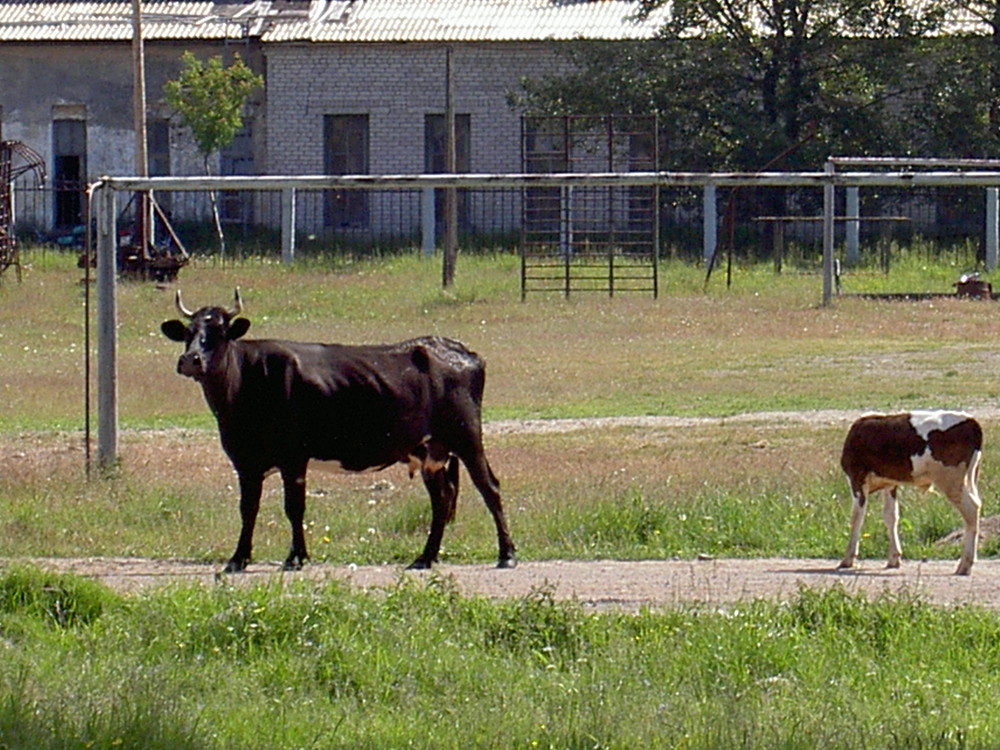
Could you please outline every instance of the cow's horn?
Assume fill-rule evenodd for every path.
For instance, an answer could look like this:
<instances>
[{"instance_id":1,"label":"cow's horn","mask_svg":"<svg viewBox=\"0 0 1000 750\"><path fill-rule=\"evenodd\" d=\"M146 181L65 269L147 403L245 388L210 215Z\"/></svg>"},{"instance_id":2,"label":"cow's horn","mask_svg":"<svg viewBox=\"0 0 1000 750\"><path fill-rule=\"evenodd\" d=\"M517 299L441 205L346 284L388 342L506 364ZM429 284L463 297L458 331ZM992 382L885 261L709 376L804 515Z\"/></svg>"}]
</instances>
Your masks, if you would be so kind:
<instances>
[{"instance_id":1,"label":"cow's horn","mask_svg":"<svg viewBox=\"0 0 1000 750\"><path fill-rule=\"evenodd\" d=\"M239 287L236 287L234 294L234 305L228 312L229 318L236 318L242 311L243 307Z\"/></svg>"},{"instance_id":2,"label":"cow's horn","mask_svg":"<svg viewBox=\"0 0 1000 750\"><path fill-rule=\"evenodd\" d=\"M177 288L175 296L175 304L180 314L189 319L193 318L194 312L188 310L184 305L182 301L180 288Z\"/></svg>"}]
</instances>

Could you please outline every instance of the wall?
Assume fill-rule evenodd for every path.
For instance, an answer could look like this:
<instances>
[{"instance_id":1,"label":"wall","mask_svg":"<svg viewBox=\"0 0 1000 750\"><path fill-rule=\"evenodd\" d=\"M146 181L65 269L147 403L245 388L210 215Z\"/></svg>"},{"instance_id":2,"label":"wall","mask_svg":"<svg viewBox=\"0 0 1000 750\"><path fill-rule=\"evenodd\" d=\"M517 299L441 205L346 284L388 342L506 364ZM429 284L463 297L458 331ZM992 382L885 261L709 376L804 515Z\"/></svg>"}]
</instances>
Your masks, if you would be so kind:
<instances>
[{"instance_id":1,"label":"wall","mask_svg":"<svg viewBox=\"0 0 1000 750\"><path fill-rule=\"evenodd\" d=\"M92 182L105 175L135 174L135 144L133 124L133 80L131 43L114 42L90 43L67 42L22 44L7 42L0 44L0 111L3 139L22 141L44 157L48 176L54 175L52 125L55 116L86 121L86 180ZM203 57L223 53L223 42L145 42L146 104L150 117L170 115L162 101L162 85L180 72L180 55L186 48ZM205 167L189 133L177 123L170 128L171 174L202 174ZM51 197L43 196L36 201L22 201L18 210L18 222L46 227L51 221ZM242 54L259 69L259 51L239 45ZM262 118L262 101L250 110ZM255 128L263 131L262 123Z\"/></svg>"},{"instance_id":2,"label":"wall","mask_svg":"<svg viewBox=\"0 0 1000 750\"><path fill-rule=\"evenodd\" d=\"M312 44L290 43L269 46L265 51L268 74L267 154L266 173L287 175L324 173L323 134L324 115L336 114L368 114L370 173L411 174L424 171L424 115L444 113L446 102L446 45L431 43ZM470 115L471 139L470 170L477 174L521 171L520 115L506 103L507 91L516 90L522 77L556 72L567 64L551 42L535 43L454 43L452 64L455 113ZM401 232L419 227L419 206L412 200L396 206L380 200L377 214L372 216L373 228L391 223ZM301 230L317 232L315 213L303 212L299 219ZM481 207L472 206L472 215L482 215Z\"/></svg>"}]
</instances>

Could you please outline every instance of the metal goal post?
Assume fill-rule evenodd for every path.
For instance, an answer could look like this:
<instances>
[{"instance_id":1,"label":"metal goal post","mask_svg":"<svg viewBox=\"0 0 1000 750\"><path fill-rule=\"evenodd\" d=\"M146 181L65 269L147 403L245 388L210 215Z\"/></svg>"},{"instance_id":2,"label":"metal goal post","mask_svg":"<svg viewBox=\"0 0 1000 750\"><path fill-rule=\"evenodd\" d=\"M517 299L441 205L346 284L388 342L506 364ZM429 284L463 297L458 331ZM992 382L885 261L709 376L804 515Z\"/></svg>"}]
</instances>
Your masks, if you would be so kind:
<instances>
[{"instance_id":1,"label":"metal goal post","mask_svg":"<svg viewBox=\"0 0 1000 750\"><path fill-rule=\"evenodd\" d=\"M98 466L107 469L118 462L117 293L117 214L120 193L175 191L268 191L282 193L280 222L283 260L294 260L295 226L295 193L300 190L421 190L425 196L437 189L514 189L602 187L702 188L706 197L715 195L716 189L749 186L814 188L823 190L823 223L822 304L830 304L834 291L834 201L837 188L870 187L985 187L995 204L1000 184L1000 169L956 169L950 164L924 170L838 171L836 162L830 159L821 172L706 173L680 172L482 174L299 176L151 177L104 177L89 186L91 212L96 219L97 291L97 352ZM986 212L993 224L987 227L987 237L994 237L992 260L996 266L997 210ZM705 242L717 235L708 218L712 212L706 211Z\"/></svg>"}]
</instances>

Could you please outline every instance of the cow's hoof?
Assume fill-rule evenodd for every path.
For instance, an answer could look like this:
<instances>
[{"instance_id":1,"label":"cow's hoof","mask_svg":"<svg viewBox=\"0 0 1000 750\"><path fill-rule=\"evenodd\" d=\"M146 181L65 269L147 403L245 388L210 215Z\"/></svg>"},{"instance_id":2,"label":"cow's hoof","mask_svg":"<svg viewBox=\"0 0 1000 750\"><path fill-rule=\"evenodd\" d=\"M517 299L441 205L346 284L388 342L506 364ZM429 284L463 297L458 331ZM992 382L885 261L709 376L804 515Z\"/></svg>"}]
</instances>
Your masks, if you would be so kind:
<instances>
[{"instance_id":1,"label":"cow's hoof","mask_svg":"<svg viewBox=\"0 0 1000 750\"><path fill-rule=\"evenodd\" d=\"M282 564L282 570L287 571L298 571L302 570L305 562L308 558L305 558L297 556L291 556Z\"/></svg>"},{"instance_id":2,"label":"cow's hoof","mask_svg":"<svg viewBox=\"0 0 1000 750\"><path fill-rule=\"evenodd\" d=\"M222 572L225 574L230 574L243 572L246 568L250 560L238 560L234 558L227 563Z\"/></svg>"},{"instance_id":3,"label":"cow's hoof","mask_svg":"<svg viewBox=\"0 0 1000 750\"><path fill-rule=\"evenodd\" d=\"M496 567L499 569L511 569L515 568L517 564L516 559L512 554L511 556L507 557L500 558L498 562Z\"/></svg>"},{"instance_id":4,"label":"cow's hoof","mask_svg":"<svg viewBox=\"0 0 1000 750\"><path fill-rule=\"evenodd\" d=\"M432 567L432 563L428 561L418 558L405 569L408 570L427 570Z\"/></svg>"}]
</instances>

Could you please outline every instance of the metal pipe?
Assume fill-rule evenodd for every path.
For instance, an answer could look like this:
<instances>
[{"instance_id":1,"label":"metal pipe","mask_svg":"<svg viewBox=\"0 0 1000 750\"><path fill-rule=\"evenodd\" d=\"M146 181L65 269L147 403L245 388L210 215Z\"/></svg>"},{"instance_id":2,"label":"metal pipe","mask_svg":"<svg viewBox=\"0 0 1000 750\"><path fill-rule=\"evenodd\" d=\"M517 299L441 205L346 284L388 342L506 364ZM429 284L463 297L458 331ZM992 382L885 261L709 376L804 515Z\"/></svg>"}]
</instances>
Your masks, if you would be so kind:
<instances>
[{"instance_id":1,"label":"metal pipe","mask_svg":"<svg viewBox=\"0 0 1000 750\"><path fill-rule=\"evenodd\" d=\"M117 243L116 232L116 192L101 184L94 191L98 223L97 252L97 320L98 424L98 467L105 472L112 471L118 461L118 394L117 371L117 280L116 257Z\"/></svg>"}]
</instances>

